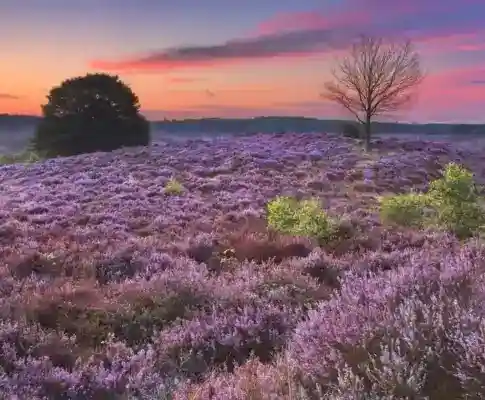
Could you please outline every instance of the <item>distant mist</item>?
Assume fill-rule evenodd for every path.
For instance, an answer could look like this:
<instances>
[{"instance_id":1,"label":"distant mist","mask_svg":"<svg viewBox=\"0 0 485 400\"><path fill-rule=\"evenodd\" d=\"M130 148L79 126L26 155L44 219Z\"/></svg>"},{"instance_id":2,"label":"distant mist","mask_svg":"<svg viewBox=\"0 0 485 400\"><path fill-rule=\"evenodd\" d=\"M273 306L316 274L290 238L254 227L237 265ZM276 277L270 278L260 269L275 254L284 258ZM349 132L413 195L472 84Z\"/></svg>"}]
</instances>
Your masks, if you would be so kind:
<instances>
[{"instance_id":1,"label":"distant mist","mask_svg":"<svg viewBox=\"0 0 485 400\"><path fill-rule=\"evenodd\" d=\"M33 136L35 127L9 128L4 128L0 127L0 153L3 154L18 152L23 150L27 146L29 139Z\"/></svg>"},{"instance_id":2,"label":"distant mist","mask_svg":"<svg viewBox=\"0 0 485 400\"><path fill-rule=\"evenodd\" d=\"M0 154L7 154L19 152L25 149L35 132L35 126L28 127L24 126L25 127L14 127L8 128L0 127ZM161 129L152 129L151 133L152 137L152 141L157 142L165 139L176 140L186 140L190 138L208 138L220 136L226 136L231 134L222 134L218 133L213 135L209 133L199 133L193 132L173 133L167 132Z\"/></svg>"},{"instance_id":3,"label":"distant mist","mask_svg":"<svg viewBox=\"0 0 485 400\"><path fill-rule=\"evenodd\" d=\"M152 126L151 134L153 142L167 140L186 140L192 138L209 138L233 136L238 136L246 132L314 132L318 131L331 132L335 132L331 126L323 126L319 129L317 127L296 129L290 122L285 130L285 122L287 122L283 120L277 127L270 127L258 124L251 130L239 129L232 131L224 129L232 129L233 127L224 126L224 122L217 122L216 126L207 127L203 123L195 122L194 126L190 123L184 124L170 123L166 126L162 123L157 123ZM417 138L423 138L429 140L438 140L452 141L471 140L473 135L483 140L485 139L485 131L482 131L478 134L474 135L469 132L467 134L459 133L450 133L449 126L429 125L429 128L421 128L421 131L407 131L401 128L399 131L393 131L397 125L393 124L387 132L381 128L374 136ZM25 124L14 126L0 126L0 154L6 154L19 152L25 149L33 135L35 131L36 123Z\"/></svg>"}]
</instances>

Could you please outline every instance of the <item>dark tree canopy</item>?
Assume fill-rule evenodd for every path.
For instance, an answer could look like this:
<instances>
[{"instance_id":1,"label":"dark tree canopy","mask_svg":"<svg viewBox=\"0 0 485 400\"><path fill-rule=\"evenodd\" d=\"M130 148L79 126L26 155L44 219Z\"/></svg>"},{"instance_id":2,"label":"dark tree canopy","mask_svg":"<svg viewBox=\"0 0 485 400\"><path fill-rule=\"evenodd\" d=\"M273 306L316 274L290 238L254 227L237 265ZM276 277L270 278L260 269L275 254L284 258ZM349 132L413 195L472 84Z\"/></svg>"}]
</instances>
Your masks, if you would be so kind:
<instances>
[{"instance_id":1,"label":"dark tree canopy","mask_svg":"<svg viewBox=\"0 0 485 400\"><path fill-rule=\"evenodd\" d=\"M52 89L47 97L49 102L42 106L43 119L39 125L33 140L34 149L47 156L66 156L99 151L109 151L126 146L148 145L150 141L149 123L139 112L140 106L138 98L129 87L116 76L105 74L87 74L86 76L73 78L63 81L61 85Z\"/></svg>"},{"instance_id":2,"label":"dark tree canopy","mask_svg":"<svg viewBox=\"0 0 485 400\"><path fill-rule=\"evenodd\" d=\"M358 125L354 123L348 122L343 122L341 126L341 131L344 136L347 137L355 139L359 139L361 136L360 130Z\"/></svg>"}]
</instances>

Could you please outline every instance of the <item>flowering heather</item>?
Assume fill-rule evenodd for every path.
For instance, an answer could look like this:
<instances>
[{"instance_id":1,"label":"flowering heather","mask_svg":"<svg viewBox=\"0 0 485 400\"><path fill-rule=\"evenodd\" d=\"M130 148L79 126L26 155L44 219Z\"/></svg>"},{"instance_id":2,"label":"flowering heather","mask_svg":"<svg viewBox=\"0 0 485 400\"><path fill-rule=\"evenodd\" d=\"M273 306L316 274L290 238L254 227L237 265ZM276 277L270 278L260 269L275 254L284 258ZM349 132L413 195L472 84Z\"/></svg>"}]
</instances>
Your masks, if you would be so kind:
<instances>
[{"instance_id":1,"label":"flowering heather","mask_svg":"<svg viewBox=\"0 0 485 400\"><path fill-rule=\"evenodd\" d=\"M485 250L479 238L462 241L448 233L384 225L379 216L379 197L425 189L451 160L473 170L477 182L485 183L484 150L441 143L388 139L375 141L373 153L362 154L349 139L316 134L255 135L238 138L198 139L31 163L0 166L0 398L11 399L336 399L485 399ZM267 222L267 203L281 195L318 203L335 226L327 241L288 233L272 231Z\"/></svg>"}]
</instances>

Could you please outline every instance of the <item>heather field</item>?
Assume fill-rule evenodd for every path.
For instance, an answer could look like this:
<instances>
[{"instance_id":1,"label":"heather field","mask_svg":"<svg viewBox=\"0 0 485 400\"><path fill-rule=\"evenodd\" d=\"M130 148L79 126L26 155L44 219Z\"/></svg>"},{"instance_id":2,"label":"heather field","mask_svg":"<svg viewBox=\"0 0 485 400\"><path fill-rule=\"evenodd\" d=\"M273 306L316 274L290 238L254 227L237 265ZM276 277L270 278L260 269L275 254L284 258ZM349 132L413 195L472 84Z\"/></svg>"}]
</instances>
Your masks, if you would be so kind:
<instances>
[{"instance_id":1,"label":"heather field","mask_svg":"<svg viewBox=\"0 0 485 400\"><path fill-rule=\"evenodd\" d=\"M447 162L455 161L472 169L478 182L485 183L485 146L382 139L375 141L373 153L363 154L353 141L322 134L265 135L159 143L149 147L55 159L29 165L0 166L0 399L216 399L220 400L319 399L485 399L485 257L485 249L478 238L460 241L448 233L383 225L379 217L377 196L426 189L429 181L438 178ZM338 234L323 242L310 237L281 234L267 227L267 203L278 195L317 199L338 225Z\"/></svg>"}]
</instances>

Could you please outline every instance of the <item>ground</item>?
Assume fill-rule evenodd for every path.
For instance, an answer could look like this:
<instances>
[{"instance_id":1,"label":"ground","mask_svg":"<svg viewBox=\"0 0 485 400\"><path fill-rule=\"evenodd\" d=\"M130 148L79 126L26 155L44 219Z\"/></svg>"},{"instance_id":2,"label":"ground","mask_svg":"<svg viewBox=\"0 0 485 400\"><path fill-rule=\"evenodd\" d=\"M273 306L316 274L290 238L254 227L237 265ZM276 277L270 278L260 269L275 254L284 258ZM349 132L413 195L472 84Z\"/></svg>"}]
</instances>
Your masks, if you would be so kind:
<instances>
[{"instance_id":1,"label":"ground","mask_svg":"<svg viewBox=\"0 0 485 400\"><path fill-rule=\"evenodd\" d=\"M273 394L279 398L292 398L290 381L307 388L335 380L329 371L344 371L341 345L364 346L356 342L403 326L411 314L395 305L396 297L408 298L399 307L417 307L418 295L437 296L445 293L452 278L454 287L480 271L482 248L476 242L463 244L447 234L383 226L379 220L377 196L424 189L449 161L457 161L473 169L480 183L485 175L484 156L480 146L385 139L375 141L373 153L364 154L352 140L323 134L268 134L212 140L197 139L47 161L28 166L14 165L0 167L0 335L3 346L0 352L0 393L7 398L15 393L22 398L163 398L170 392L177 398L260 399ZM342 231L337 240L317 244L314 239L277 234L266 226L266 203L277 195L318 198L329 215L340 220ZM443 398L439 389L429 389L430 371L425 377L415 375L412 382L422 380L420 390L435 398ZM457 394L465 384L451 373L446 391ZM363 384L351 379L339 385L349 393ZM433 293L431 283L440 281L445 290ZM466 287L477 294L480 278ZM181 183L177 190L167 190L168 181ZM375 393L384 393L386 385L381 382ZM430 309L433 318L443 311ZM334 399L343 398L335 388Z\"/></svg>"}]
</instances>

